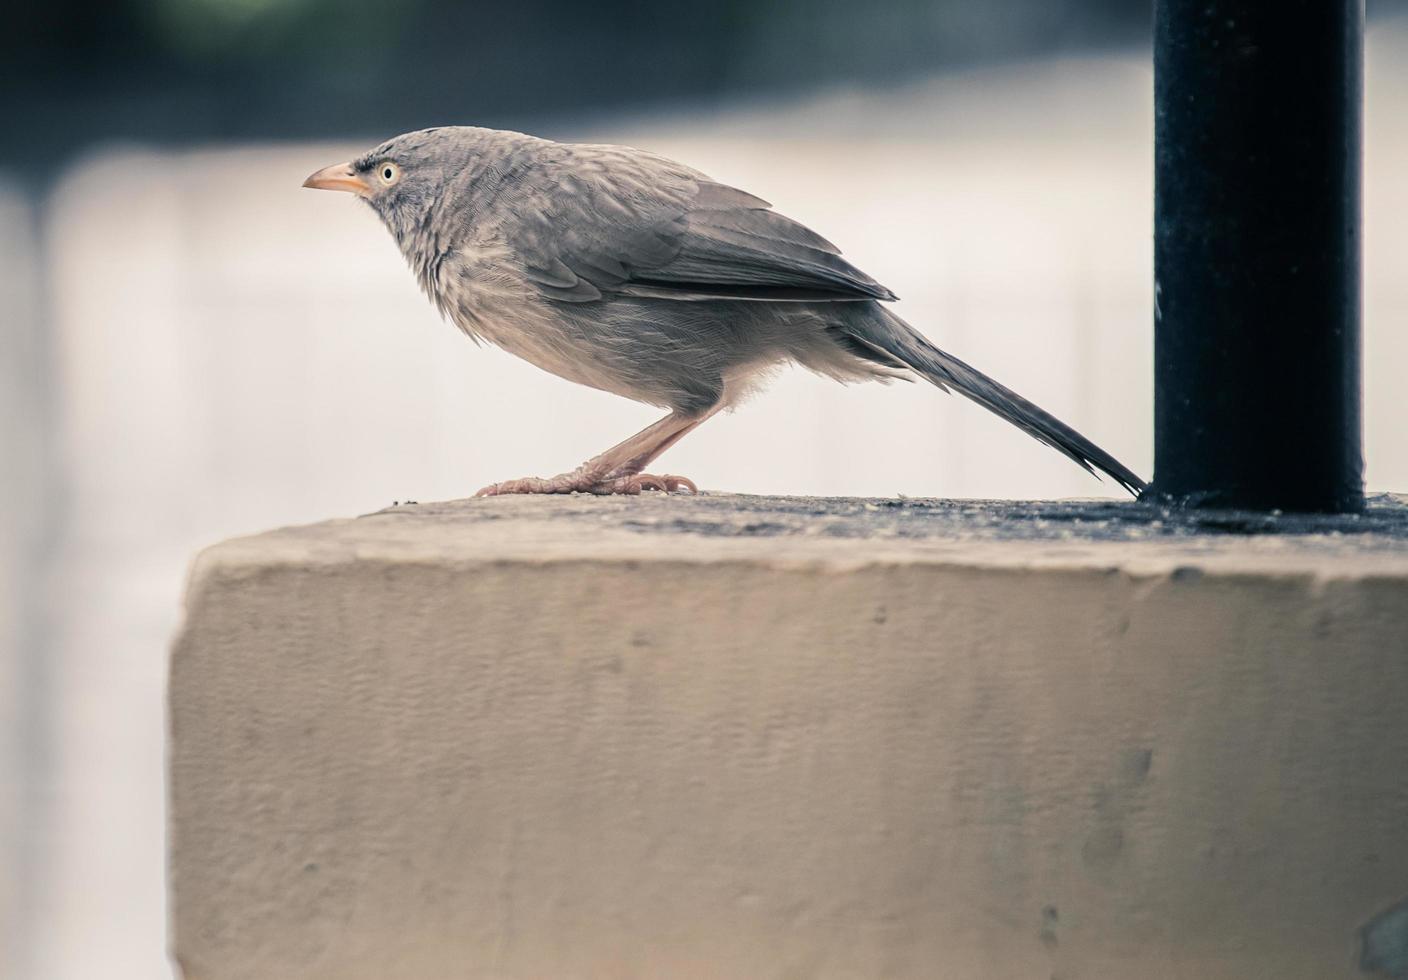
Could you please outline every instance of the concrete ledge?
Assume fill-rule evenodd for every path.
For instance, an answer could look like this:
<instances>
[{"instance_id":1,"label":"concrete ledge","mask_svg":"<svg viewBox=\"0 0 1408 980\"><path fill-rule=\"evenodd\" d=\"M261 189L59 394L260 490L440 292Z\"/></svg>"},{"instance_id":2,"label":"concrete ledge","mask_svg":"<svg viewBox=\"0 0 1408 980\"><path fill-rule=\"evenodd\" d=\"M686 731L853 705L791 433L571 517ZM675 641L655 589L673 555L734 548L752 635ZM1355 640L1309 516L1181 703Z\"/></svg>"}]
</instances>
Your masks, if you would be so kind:
<instances>
[{"instance_id":1,"label":"concrete ledge","mask_svg":"<svg viewBox=\"0 0 1408 980\"><path fill-rule=\"evenodd\" d=\"M188 980L239 978L641 977L1306 978L1408 976L1408 731L1408 505L1382 497L1364 518L1316 525L1224 514L1195 525L1133 505L988 505L927 502L706 498L496 500L411 507L224 543L197 560L171 674L173 950ZM1273 533L1241 538L1208 533L1224 525Z\"/></svg>"}]
</instances>

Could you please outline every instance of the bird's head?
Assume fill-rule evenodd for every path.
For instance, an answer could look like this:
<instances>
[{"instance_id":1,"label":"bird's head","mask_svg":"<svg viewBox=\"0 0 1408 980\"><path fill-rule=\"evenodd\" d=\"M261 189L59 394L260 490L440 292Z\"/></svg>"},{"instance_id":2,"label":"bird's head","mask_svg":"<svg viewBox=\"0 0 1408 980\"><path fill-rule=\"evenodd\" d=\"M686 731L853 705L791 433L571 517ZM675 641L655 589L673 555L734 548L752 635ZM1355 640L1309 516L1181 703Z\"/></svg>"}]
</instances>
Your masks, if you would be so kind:
<instances>
[{"instance_id":1,"label":"bird's head","mask_svg":"<svg viewBox=\"0 0 1408 980\"><path fill-rule=\"evenodd\" d=\"M412 240L425 230L425 218L441 199L448 182L465 171L472 161L475 129L448 127L417 131L392 138L353 160L324 168L309 176L303 186L318 189L346 191L361 197L377 212L406 251L413 245Z\"/></svg>"}]
</instances>

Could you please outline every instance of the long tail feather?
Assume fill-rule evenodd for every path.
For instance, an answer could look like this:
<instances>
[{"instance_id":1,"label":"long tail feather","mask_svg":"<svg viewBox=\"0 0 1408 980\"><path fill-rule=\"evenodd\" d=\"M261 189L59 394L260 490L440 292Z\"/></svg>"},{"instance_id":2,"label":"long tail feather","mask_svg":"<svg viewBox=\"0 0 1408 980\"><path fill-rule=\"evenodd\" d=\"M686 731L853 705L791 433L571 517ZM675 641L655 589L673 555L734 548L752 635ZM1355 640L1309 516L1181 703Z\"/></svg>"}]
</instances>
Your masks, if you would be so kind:
<instances>
[{"instance_id":1,"label":"long tail feather","mask_svg":"<svg viewBox=\"0 0 1408 980\"><path fill-rule=\"evenodd\" d=\"M852 324L846 332L859 343L874 350L879 360L898 359L942 389L956 391L1025 431L1039 441L1061 452L1089 472L1102 471L1136 497L1146 488L1146 482L1112 456L1075 430L1039 407L957 358L939 349L897 316L877 306L884 323L868 322Z\"/></svg>"}]
</instances>

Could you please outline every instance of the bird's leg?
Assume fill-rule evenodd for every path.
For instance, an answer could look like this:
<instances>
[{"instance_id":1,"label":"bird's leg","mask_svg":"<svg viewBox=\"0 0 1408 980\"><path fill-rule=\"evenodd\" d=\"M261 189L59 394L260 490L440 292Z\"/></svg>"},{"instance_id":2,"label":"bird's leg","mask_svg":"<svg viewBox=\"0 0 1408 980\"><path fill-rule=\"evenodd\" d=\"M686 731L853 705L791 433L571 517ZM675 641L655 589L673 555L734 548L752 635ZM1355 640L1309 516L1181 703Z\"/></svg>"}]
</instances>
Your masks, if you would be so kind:
<instances>
[{"instance_id":1,"label":"bird's leg","mask_svg":"<svg viewBox=\"0 0 1408 980\"><path fill-rule=\"evenodd\" d=\"M512 494L551 494L580 492L600 495L621 494L638 494L645 490L698 492L695 484L685 477L670 475L650 475L642 472L648 464L719 410L714 408L702 413L674 412L624 441L587 461L573 471L550 478L526 478L493 484L478 491L477 496Z\"/></svg>"}]
</instances>

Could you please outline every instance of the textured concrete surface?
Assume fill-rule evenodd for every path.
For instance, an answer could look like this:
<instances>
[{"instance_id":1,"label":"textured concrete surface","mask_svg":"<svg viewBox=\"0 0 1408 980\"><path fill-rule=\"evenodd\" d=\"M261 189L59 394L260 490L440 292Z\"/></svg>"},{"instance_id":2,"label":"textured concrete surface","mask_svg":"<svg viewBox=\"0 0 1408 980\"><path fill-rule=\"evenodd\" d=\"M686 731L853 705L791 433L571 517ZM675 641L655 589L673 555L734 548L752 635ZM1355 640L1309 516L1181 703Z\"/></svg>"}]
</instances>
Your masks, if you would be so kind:
<instances>
[{"instance_id":1,"label":"textured concrete surface","mask_svg":"<svg viewBox=\"0 0 1408 980\"><path fill-rule=\"evenodd\" d=\"M171 858L174 952L187 978L640 977L1324 978L1404 975L1408 874L1408 504L1380 496L1365 517L1323 522L1213 515L1187 520L1139 506L654 496L640 499L495 499L409 507L227 542L204 552L194 567L171 676Z\"/></svg>"}]
</instances>

